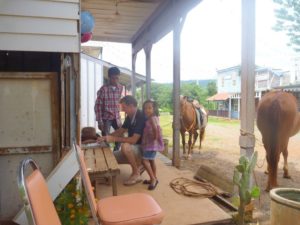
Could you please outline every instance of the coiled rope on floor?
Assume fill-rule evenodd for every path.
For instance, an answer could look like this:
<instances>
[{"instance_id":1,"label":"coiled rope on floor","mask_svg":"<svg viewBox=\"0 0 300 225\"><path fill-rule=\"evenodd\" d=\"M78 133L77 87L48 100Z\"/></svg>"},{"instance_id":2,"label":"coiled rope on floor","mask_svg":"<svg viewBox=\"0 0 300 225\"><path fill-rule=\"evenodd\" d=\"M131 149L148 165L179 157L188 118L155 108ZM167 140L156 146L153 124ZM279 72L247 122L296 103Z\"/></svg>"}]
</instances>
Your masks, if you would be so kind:
<instances>
[{"instance_id":1,"label":"coiled rope on floor","mask_svg":"<svg viewBox=\"0 0 300 225\"><path fill-rule=\"evenodd\" d=\"M211 184L207 182L198 181L192 180L186 178L180 177L181 178L177 178L173 179L170 183L170 186L173 190L179 194L180 194L192 197L198 197L207 198L212 197L218 194L218 192L216 188Z\"/></svg>"}]
</instances>

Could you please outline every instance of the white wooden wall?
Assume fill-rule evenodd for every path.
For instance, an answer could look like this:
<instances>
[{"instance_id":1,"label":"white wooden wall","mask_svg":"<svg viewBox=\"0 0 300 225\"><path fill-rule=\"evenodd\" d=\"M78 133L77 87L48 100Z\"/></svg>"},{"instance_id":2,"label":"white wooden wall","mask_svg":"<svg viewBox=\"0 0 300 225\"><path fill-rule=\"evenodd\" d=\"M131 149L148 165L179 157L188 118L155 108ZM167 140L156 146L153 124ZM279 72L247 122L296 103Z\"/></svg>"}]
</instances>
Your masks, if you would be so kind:
<instances>
[{"instance_id":1,"label":"white wooden wall","mask_svg":"<svg viewBox=\"0 0 300 225\"><path fill-rule=\"evenodd\" d=\"M95 120L94 106L97 95L98 89L102 86L103 82L103 66L100 61L92 57L88 56L84 54L81 54L81 127L91 126L97 128L97 124Z\"/></svg>"},{"instance_id":2,"label":"white wooden wall","mask_svg":"<svg viewBox=\"0 0 300 225\"><path fill-rule=\"evenodd\" d=\"M80 0L0 0L0 50L31 51L62 52L80 52L80 47L79 20L80 18Z\"/></svg>"}]
</instances>

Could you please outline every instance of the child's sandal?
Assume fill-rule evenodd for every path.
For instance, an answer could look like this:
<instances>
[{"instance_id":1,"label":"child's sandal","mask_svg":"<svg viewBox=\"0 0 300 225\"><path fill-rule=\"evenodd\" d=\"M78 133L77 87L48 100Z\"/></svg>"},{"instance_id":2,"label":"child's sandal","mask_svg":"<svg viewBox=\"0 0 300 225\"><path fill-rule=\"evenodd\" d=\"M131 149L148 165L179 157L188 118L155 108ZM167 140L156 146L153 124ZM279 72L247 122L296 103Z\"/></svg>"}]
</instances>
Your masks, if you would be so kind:
<instances>
[{"instance_id":1,"label":"child's sandal","mask_svg":"<svg viewBox=\"0 0 300 225\"><path fill-rule=\"evenodd\" d=\"M154 190L159 182L158 181L157 179L155 183L156 184L152 184L150 183L148 187L148 190Z\"/></svg>"},{"instance_id":2,"label":"child's sandal","mask_svg":"<svg viewBox=\"0 0 300 225\"><path fill-rule=\"evenodd\" d=\"M151 184L151 181L149 180L145 180L144 179L143 184L147 184L147 185Z\"/></svg>"}]
</instances>

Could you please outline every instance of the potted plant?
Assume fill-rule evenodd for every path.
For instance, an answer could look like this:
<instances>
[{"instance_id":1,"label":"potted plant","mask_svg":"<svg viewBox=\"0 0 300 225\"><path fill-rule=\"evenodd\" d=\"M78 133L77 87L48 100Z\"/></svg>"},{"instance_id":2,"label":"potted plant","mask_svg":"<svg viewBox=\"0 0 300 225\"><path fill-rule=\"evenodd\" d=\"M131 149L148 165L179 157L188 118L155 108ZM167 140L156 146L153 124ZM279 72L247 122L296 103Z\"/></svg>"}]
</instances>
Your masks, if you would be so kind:
<instances>
[{"instance_id":1,"label":"potted plant","mask_svg":"<svg viewBox=\"0 0 300 225\"><path fill-rule=\"evenodd\" d=\"M238 211L237 218L236 218L239 225L244 225L245 221L245 212L247 207L251 206L251 202L253 198L255 198L259 197L260 193L260 189L256 186L251 187L250 182L251 175L253 171L257 161L257 152L255 151L249 160L246 156L241 156L239 160L239 165L235 166L233 178L233 183L238 186L239 200L239 206ZM253 206L252 209L253 211Z\"/></svg>"}]
</instances>

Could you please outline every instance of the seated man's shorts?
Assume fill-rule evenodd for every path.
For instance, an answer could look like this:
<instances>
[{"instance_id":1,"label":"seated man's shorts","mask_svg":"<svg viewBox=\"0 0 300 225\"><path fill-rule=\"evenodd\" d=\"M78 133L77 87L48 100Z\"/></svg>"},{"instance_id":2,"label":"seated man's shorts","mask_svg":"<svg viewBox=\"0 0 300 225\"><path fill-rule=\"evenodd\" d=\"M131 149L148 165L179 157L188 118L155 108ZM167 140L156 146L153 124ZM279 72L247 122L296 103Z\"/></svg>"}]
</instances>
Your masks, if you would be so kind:
<instances>
[{"instance_id":1,"label":"seated man's shorts","mask_svg":"<svg viewBox=\"0 0 300 225\"><path fill-rule=\"evenodd\" d=\"M119 151L114 151L113 153L116 159L119 164L129 164L128 160L127 159L124 154L120 151L122 150L117 150ZM141 162L142 154L142 150L141 145L131 145L131 149L136 158L137 162Z\"/></svg>"}]
</instances>

